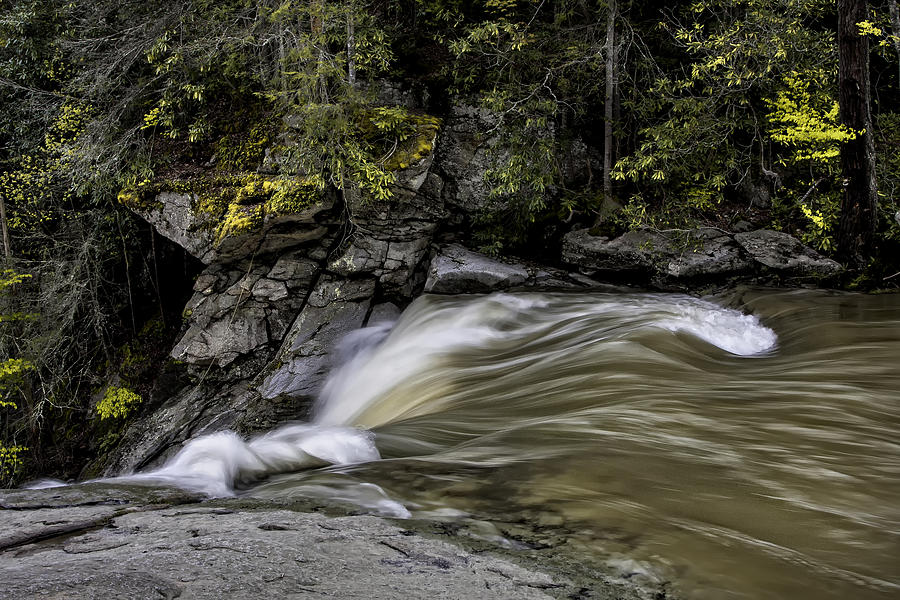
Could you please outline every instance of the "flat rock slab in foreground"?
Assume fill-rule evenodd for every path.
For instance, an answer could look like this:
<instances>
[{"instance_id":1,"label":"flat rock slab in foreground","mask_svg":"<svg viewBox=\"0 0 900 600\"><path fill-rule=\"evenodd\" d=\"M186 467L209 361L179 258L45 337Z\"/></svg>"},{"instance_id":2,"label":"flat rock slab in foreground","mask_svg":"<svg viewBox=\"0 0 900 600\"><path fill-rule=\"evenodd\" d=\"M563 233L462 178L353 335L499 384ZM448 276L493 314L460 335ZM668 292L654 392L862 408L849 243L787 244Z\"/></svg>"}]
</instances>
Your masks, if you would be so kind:
<instances>
[{"instance_id":1,"label":"flat rock slab in foreground","mask_svg":"<svg viewBox=\"0 0 900 600\"><path fill-rule=\"evenodd\" d=\"M47 598L107 599L212 598L364 598L368 599L565 598L589 589L562 576L553 576L523 567L485 552L474 553L438 539L431 539L380 518L369 516L328 516L314 512L299 512L261 502L240 500L198 504L191 496L155 497L128 489L120 500L113 500L102 486L100 495L78 495L76 487L30 492L0 492L0 599ZM588 598L638 598L629 591L599 583Z\"/></svg>"}]
</instances>

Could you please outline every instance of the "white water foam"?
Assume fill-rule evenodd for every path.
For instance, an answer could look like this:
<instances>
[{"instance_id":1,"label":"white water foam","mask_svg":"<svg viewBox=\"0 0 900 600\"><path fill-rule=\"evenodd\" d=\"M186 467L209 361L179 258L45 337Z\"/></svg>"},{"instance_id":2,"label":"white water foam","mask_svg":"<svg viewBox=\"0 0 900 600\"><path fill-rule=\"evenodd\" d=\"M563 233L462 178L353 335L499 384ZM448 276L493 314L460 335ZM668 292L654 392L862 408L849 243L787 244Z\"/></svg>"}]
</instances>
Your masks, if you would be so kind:
<instances>
[{"instance_id":1,"label":"white water foam","mask_svg":"<svg viewBox=\"0 0 900 600\"><path fill-rule=\"evenodd\" d=\"M374 433L347 427L324 427L306 424L289 424L246 442L233 431L225 431L199 437L188 442L181 451L161 468L157 470L116 478L120 481L164 482L215 497L234 496L234 485L259 480L271 474L333 464L348 464L378 460L380 456L374 444Z\"/></svg>"},{"instance_id":2,"label":"white water foam","mask_svg":"<svg viewBox=\"0 0 900 600\"><path fill-rule=\"evenodd\" d=\"M636 295L605 294L594 296L578 296L498 293L469 299L463 304L453 303L445 305L422 298L409 307L397 325L380 344L366 344L359 341L384 338L384 329L362 330L352 336L350 346L366 346L329 376L315 410L315 422L324 425L359 425L369 427L439 409L441 380L430 375L441 358L494 344L545 333L557 323L568 321L596 333L598 342L608 340L606 332L616 329L619 337L649 328L688 333L735 355L748 356L766 352L775 347L777 337L773 331L760 323L757 317L689 296L644 294ZM416 382L419 392L405 394L401 403L379 410L378 403L408 382Z\"/></svg>"},{"instance_id":3,"label":"white water foam","mask_svg":"<svg viewBox=\"0 0 900 600\"><path fill-rule=\"evenodd\" d=\"M675 332L681 331L691 334L735 355L748 356L759 354L773 349L778 341L775 332L761 324L755 315L746 315L736 310L722 307L708 301L691 298L687 298L675 304L677 308L675 315L658 321L656 326Z\"/></svg>"},{"instance_id":4,"label":"white water foam","mask_svg":"<svg viewBox=\"0 0 900 600\"><path fill-rule=\"evenodd\" d=\"M46 478L30 482L23 485L23 489L37 490L48 489L67 486L69 484L61 480Z\"/></svg>"}]
</instances>

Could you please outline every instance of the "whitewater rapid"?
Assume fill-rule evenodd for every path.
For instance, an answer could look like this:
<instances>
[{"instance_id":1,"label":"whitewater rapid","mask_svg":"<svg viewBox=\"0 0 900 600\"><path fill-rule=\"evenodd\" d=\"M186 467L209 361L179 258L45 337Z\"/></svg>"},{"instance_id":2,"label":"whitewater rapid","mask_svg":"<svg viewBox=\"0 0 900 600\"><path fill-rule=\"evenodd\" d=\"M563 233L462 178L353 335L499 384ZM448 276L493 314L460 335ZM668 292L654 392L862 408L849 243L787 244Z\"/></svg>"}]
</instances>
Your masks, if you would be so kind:
<instances>
[{"instance_id":1,"label":"whitewater rapid","mask_svg":"<svg viewBox=\"0 0 900 600\"><path fill-rule=\"evenodd\" d=\"M639 337L642 332L656 330L691 336L734 356L752 356L771 351L776 345L776 335L755 317L700 299L682 295L618 294L581 295L577 300L560 294L496 294L475 297L460 306L458 302L446 304L434 296L417 299L395 323L383 323L354 332L344 339L334 354L342 360L326 381L310 423L289 423L247 441L229 430L192 439L161 468L116 478L120 481L168 484L216 497L234 496L235 489L277 474L331 465L348 465L380 460L374 427L446 409L446 383L434 367L449 356L491 346L514 346L576 328L586 329L587 343L610 344ZM400 507L392 512L401 516L405 513Z\"/></svg>"}]
</instances>

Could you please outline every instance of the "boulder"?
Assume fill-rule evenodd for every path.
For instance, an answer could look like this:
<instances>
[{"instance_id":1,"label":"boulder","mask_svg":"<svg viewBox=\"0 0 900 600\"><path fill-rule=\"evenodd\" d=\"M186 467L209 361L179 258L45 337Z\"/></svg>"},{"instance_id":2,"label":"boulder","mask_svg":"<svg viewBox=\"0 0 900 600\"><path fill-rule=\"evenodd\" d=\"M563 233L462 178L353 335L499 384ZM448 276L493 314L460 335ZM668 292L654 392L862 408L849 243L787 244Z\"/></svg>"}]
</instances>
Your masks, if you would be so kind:
<instances>
[{"instance_id":1,"label":"boulder","mask_svg":"<svg viewBox=\"0 0 900 600\"><path fill-rule=\"evenodd\" d=\"M685 231L659 231L647 229L635 230L613 239L591 235L587 229L574 230L564 237L562 257L564 261L585 269L607 273L627 273L644 276L659 282L682 282L758 275L760 271L793 277L828 276L842 269L838 263L822 256L787 234L768 230L760 230L733 234L714 228L699 228Z\"/></svg>"},{"instance_id":2,"label":"boulder","mask_svg":"<svg viewBox=\"0 0 900 600\"><path fill-rule=\"evenodd\" d=\"M425 291L432 293L481 293L523 285L529 278L529 272L523 265L506 263L466 249L458 245L451 245L446 247L432 260L425 285Z\"/></svg>"},{"instance_id":3,"label":"boulder","mask_svg":"<svg viewBox=\"0 0 900 600\"><path fill-rule=\"evenodd\" d=\"M615 239L599 236L592 236L587 229L572 231L564 237L562 256L564 261L589 269L607 272L629 272L674 279L688 279L726 276L751 270L752 266L730 235L715 228L701 228L694 230L679 232L663 232L647 229L631 231Z\"/></svg>"},{"instance_id":4,"label":"boulder","mask_svg":"<svg viewBox=\"0 0 900 600\"><path fill-rule=\"evenodd\" d=\"M842 270L842 266L835 261L824 257L788 234L769 230L757 230L755 231L735 234L734 238L741 247L757 262L772 270L794 276L826 276L835 274Z\"/></svg>"},{"instance_id":5,"label":"boulder","mask_svg":"<svg viewBox=\"0 0 900 600\"><path fill-rule=\"evenodd\" d=\"M612 240L604 236L592 236L587 229L579 229L566 234L563 239L562 257L565 262L584 268L603 271L649 271L653 269L659 249L668 249L668 240L660 233L649 230L640 230L632 231Z\"/></svg>"},{"instance_id":6,"label":"boulder","mask_svg":"<svg viewBox=\"0 0 900 600\"><path fill-rule=\"evenodd\" d=\"M742 253L740 248L730 234L714 228L700 228L682 234L669 237L668 254L665 258L665 275L677 279L707 278L752 272L753 266Z\"/></svg>"}]
</instances>

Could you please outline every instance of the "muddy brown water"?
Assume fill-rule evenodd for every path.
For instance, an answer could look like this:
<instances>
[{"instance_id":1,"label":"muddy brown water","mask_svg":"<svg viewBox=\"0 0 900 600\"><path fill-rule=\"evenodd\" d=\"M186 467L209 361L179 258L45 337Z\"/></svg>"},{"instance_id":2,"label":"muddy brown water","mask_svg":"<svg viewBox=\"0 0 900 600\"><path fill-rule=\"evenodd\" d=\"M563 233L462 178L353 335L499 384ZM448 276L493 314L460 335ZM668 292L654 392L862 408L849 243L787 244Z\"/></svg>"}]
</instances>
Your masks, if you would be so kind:
<instances>
[{"instance_id":1,"label":"muddy brown water","mask_svg":"<svg viewBox=\"0 0 900 600\"><path fill-rule=\"evenodd\" d=\"M274 476L242 493L258 497L322 496L346 500L376 512L462 522L485 537L516 547L510 524L531 530L528 545L542 540L609 567L670 584L673 591L686 598L884 599L900 597L900 296L797 291L743 290L704 300L674 295L618 294L520 294L419 298L395 326L361 332L350 345L352 358L331 376L317 412L316 423L371 428L382 460Z\"/></svg>"}]
</instances>

